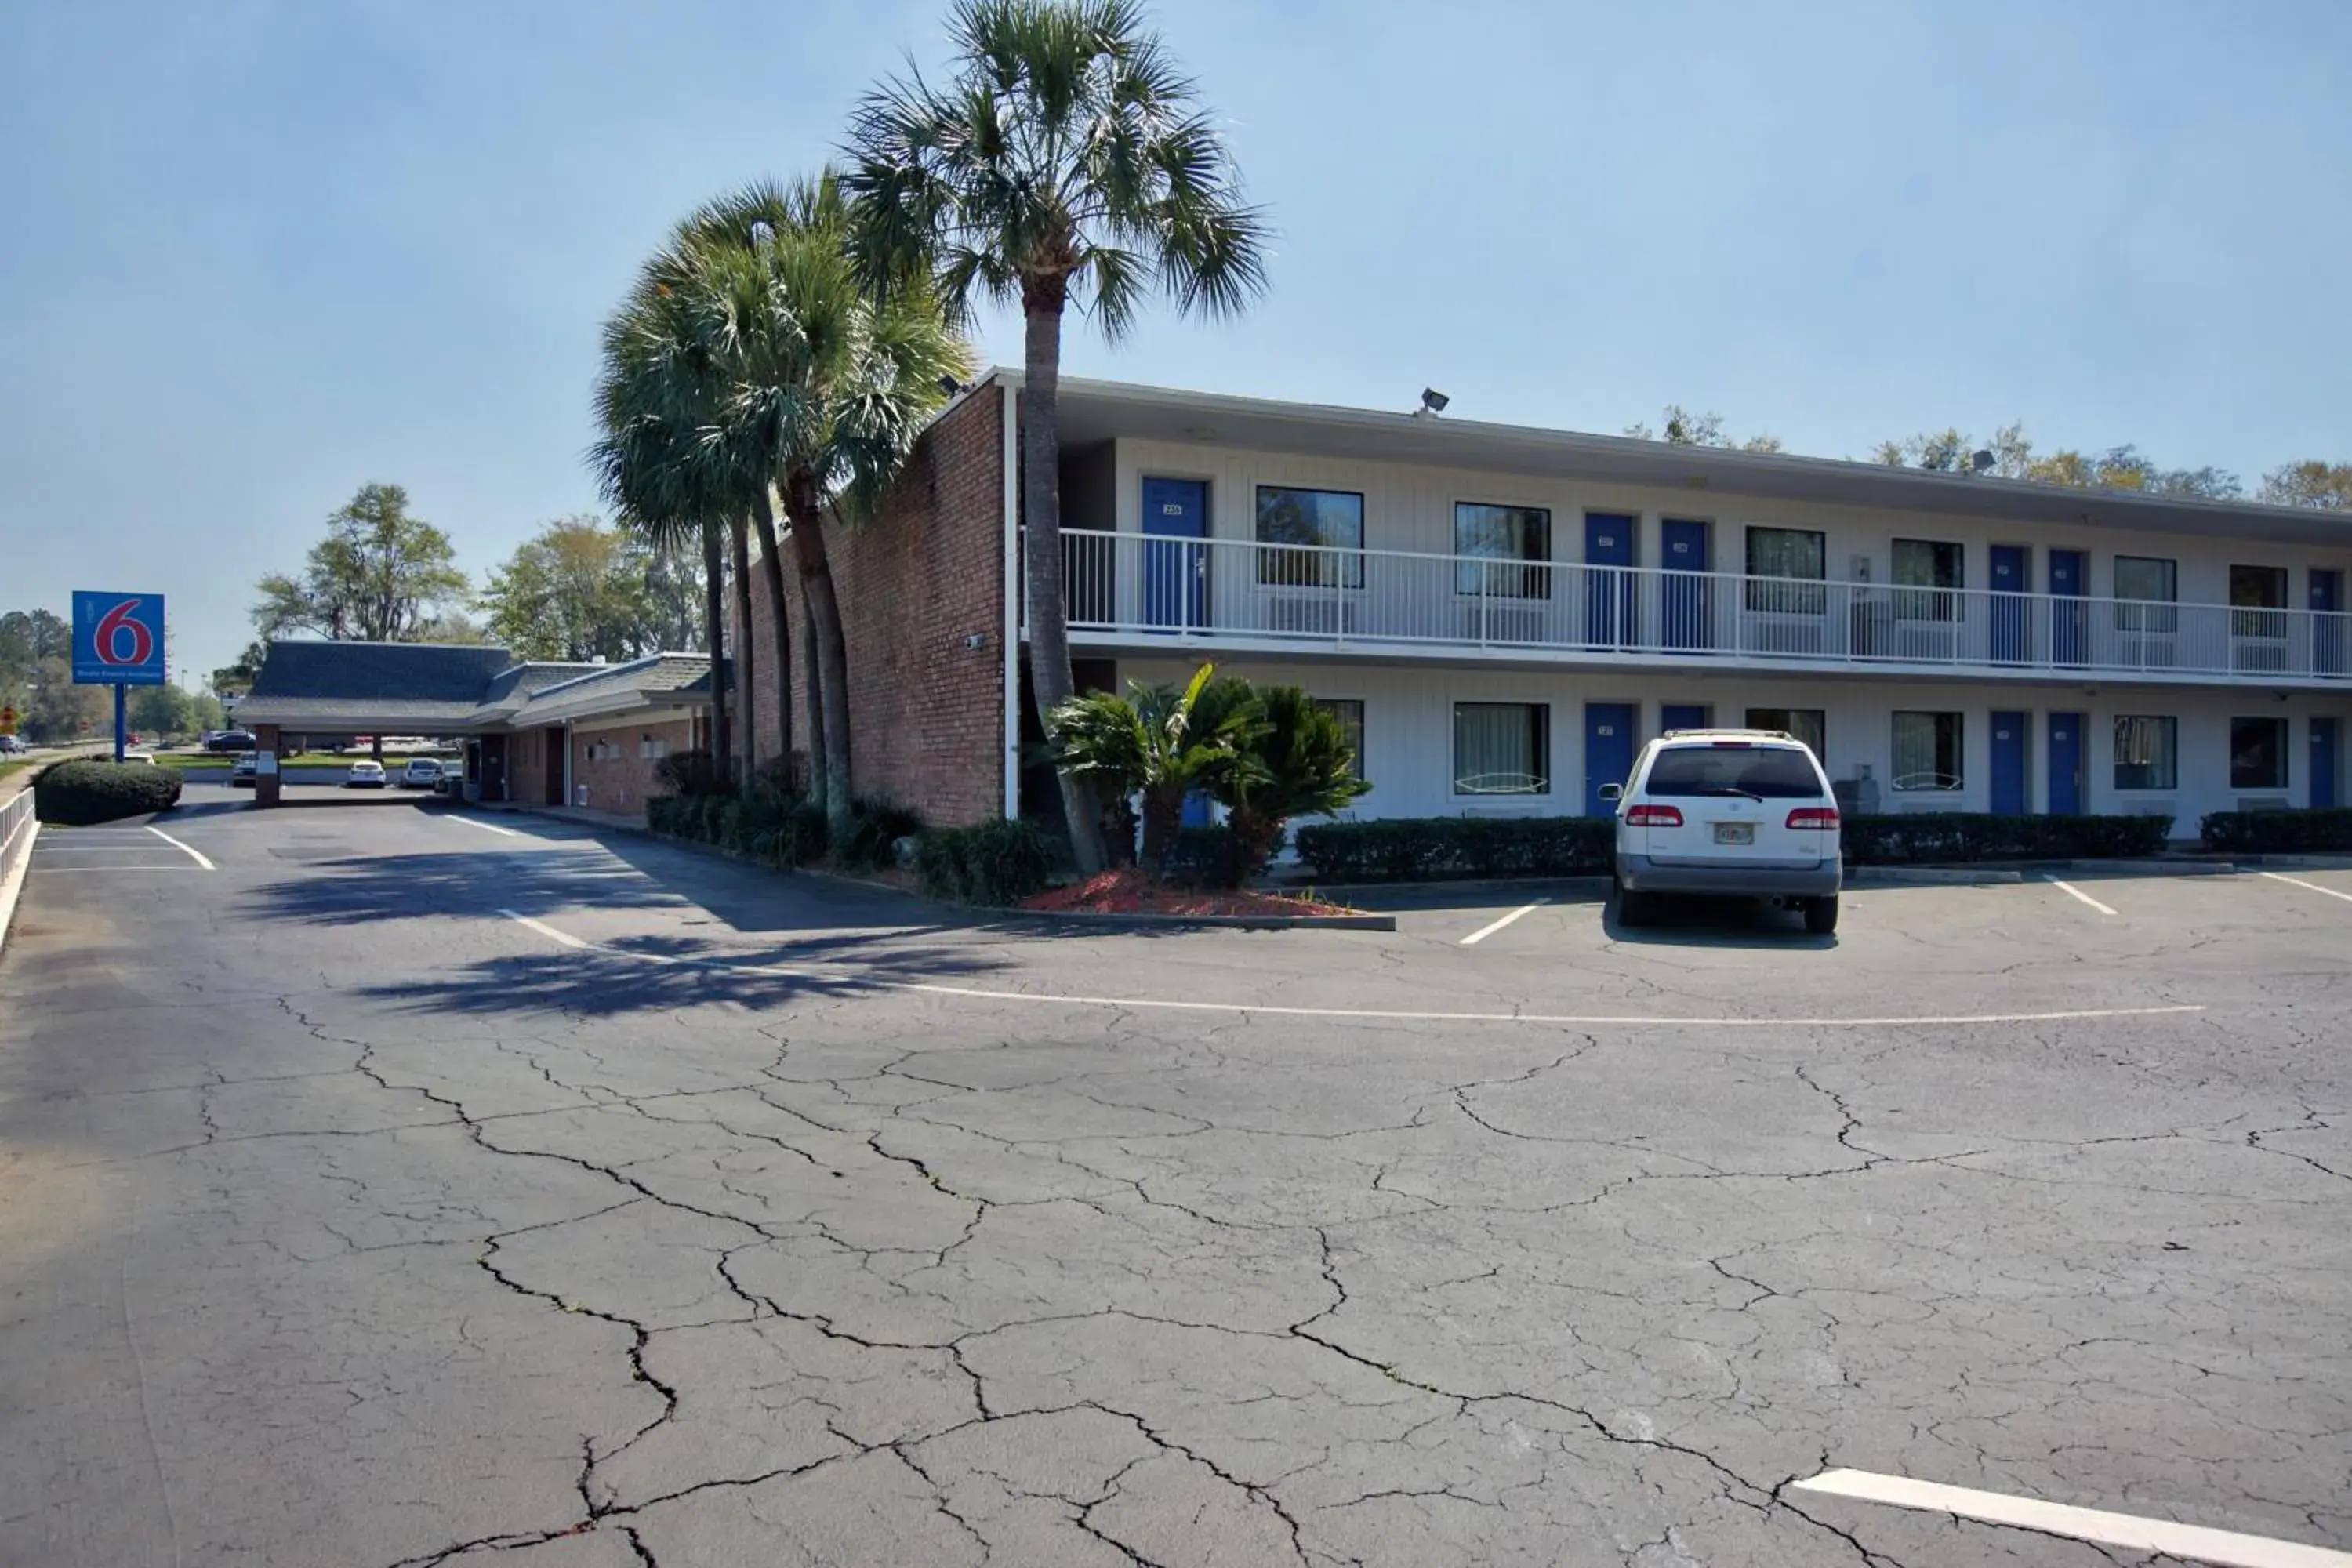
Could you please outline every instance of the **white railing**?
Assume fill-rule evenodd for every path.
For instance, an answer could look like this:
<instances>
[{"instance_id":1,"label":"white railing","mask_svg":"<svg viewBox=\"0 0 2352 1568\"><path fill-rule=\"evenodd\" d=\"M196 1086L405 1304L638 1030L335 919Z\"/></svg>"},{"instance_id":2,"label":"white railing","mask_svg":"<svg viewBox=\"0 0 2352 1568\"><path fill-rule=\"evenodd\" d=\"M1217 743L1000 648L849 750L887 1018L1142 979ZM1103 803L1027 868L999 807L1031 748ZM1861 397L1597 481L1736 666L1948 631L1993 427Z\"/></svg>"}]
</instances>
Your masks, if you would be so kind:
<instances>
[{"instance_id":1,"label":"white railing","mask_svg":"<svg viewBox=\"0 0 2352 1568\"><path fill-rule=\"evenodd\" d=\"M26 786L0 805L0 884L5 884L17 860L29 852L33 837L32 828L35 797L31 788Z\"/></svg>"},{"instance_id":2,"label":"white railing","mask_svg":"<svg viewBox=\"0 0 2352 1568\"><path fill-rule=\"evenodd\" d=\"M1727 658L1759 663L1942 668L1991 673L2127 673L2244 681L2352 680L2352 615L1681 572L1354 549L1065 530L1067 622L1074 632L1346 646L1471 647L1633 660Z\"/></svg>"}]
</instances>

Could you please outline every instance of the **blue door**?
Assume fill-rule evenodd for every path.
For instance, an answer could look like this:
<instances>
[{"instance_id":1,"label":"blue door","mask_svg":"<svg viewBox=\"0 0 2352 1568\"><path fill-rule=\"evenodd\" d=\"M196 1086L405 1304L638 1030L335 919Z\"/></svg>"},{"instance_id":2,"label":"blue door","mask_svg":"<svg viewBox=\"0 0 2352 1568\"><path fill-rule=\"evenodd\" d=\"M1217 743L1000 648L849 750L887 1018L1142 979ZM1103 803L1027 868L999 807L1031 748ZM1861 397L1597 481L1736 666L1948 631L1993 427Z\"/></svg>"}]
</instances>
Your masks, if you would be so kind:
<instances>
[{"instance_id":1,"label":"blue door","mask_svg":"<svg viewBox=\"0 0 2352 1568\"><path fill-rule=\"evenodd\" d=\"M2025 711L1994 711L1990 716L1991 733L1990 758L1990 809L1995 816L2022 816L2028 814L2028 750L2031 718Z\"/></svg>"},{"instance_id":2,"label":"blue door","mask_svg":"<svg viewBox=\"0 0 2352 1568\"><path fill-rule=\"evenodd\" d=\"M1685 704L1667 704L1663 706L1661 719L1663 731L1706 729L1710 727L1710 710L1706 705Z\"/></svg>"},{"instance_id":3,"label":"blue door","mask_svg":"<svg viewBox=\"0 0 2352 1568\"><path fill-rule=\"evenodd\" d=\"M2080 599L2086 588L2086 556L2081 550L2050 550L2048 565L2052 621L2052 658L2060 665L2084 663L2085 635L2083 605L2063 601Z\"/></svg>"},{"instance_id":4,"label":"blue door","mask_svg":"<svg viewBox=\"0 0 2352 1568\"><path fill-rule=\"evenodd\" d=\"M1144 478L1141 498L1143 543L1143 620L1149 627L1171 629L1206 626L1207 559L1207 489L1205 481Z\"/></svg>"},{"instance_id":5,"label":"blue door","mask_svg":"<svg viewBox=\"0 0 2352 1568\"><path fill-rule=\"evenodd\" d=\"M2071 816L2083 814L2084 731L2088 715L2077 712L2053 712L2048 716L2049 734L2049 812L2053 815Z\"/></svg>"},{"instance_id":6,"label":"blue door","mask_svg":"<svg viewBox=\"0 0 2352 1568\"><path fill-rule=\"evenodd\" d=\"M1601 799L1600 791L1604 784L1626 783L1635 756L1636 708L1632 704L1590 703L1586 704L1585 773L1586 812L1589 816L1606 817L1615 815L1615 804Z\"/></svg>"},{"instance_id":7,"label":"blue door","mask_svg":"<svg viewBox=\"0 0 2352 1568\"><path fill-rule=\"evenodd\" d=\"M1634 543L1637 518L1624 514L1590 513L1586 515L1585 560L1587 563L1587 644L1598 647L1631 647L1635 641L1634 575L1629 569L1634 565Z\"/></svg>"},{"instance_id":8,"label":"blue door","mask_svg":"<svg viewBox=\"0 0 2352 1568\"><path fill-rule=\"evenodd\" d=\"M2338 804L2340 767L2338 721L2333 717L2314 717L2310 721L2310 806L2314 809L2332 808Z\"/></svg>"},{"instance_id":9,"label":"blue door","mask_svg":"<svg viewBox=\"0 0 2352 1568\"><path fill-rule=\"evenodd\" d=\"M1991 584L1991 657L1996 662L2024 663L2031 658L2030 603L2030 550L2025 547L1996 544L1990 548Z\"/></svg>"},{"instance_id":10,"label":"blue door","mask_svg":"<svg viewBox=\"0 0 2352 1568\"><path fill-rule=\"evenodd\" d=\"M2309 606L2313 613L2313 668L2315 674L2341 674L2345 672L2346 626L2343 612L2343 574L2340 570L2314 568L2310 571Z\"/></svg>"},{"instance_id":11,"label":"blue door","mask_svg":"<svg viewBox=\"0 0 2352 1568\"><path fill-rule=\"evenodd\" d=\"M1662 521L1662 567L1668 574L1664 579L1663 615L1664 647L1681 651L1706 650L1713 646L1709 579L1703 574L1711 571L1710 525L1703 521L1668 518Z\"/></svg>"}]
</instances>

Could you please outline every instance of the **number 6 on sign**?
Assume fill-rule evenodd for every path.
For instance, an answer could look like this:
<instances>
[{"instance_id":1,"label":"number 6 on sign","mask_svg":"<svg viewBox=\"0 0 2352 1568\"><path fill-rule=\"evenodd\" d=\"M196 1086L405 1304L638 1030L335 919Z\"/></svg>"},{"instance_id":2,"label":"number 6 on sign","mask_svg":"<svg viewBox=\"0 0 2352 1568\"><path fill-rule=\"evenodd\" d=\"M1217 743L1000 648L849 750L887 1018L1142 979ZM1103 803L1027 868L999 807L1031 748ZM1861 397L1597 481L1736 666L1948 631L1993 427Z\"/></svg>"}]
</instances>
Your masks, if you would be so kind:
<instances>
[{"instance_id":1,"label":"number 6 on sign","mask_svg":"<svg viewBox=\"0 0 2352 1568\"><path fill-rule=\"evenodd\" d=\"M72 679L78 684L126 685L163 685L165 680L164 600L161 595L76 591L73 595Z\"/></svg>"}]
</instances>

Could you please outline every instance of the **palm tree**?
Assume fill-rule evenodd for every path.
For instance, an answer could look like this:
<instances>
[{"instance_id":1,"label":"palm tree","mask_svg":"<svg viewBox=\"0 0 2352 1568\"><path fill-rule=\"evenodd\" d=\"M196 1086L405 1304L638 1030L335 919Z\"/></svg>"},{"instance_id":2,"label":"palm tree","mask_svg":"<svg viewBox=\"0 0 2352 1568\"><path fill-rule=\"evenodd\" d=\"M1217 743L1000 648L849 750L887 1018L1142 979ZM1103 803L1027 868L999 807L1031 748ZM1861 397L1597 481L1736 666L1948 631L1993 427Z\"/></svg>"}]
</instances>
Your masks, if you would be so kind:
<instances>
[{"instance_id":1,"label":"palm tree","mask_svg":"<svg viewBox=\"0 0 2352 1568\"><path fill-rule=\"evenodd\" d=\"M771 561L770 591L783 594L771 497L781 499L814 644L822 714L823 800L836 826L847 826L853 791L846 646L826 542L830 526L860 522L877 506L929 418L947 398L943 383L970 374L969 349L946 322L931 289L919 279L877 299L866 291L848 251L848 215L839 186L829 177L782 185L756 184L711 204L687 222L673 250L658 265L694 322L694 336L721 390L703 437L719 470L741 489ZM779 662L787 658L779 618Z\"/></svg>"},{"instance_id":2,"label":"palm tree","mask_svg":"<svg viewBox=\"0 0 2352 1568\"><path fill-rule=\"evenodd\" d=\"M1240 681L1220 681L1201 702L1204 710L1250 705L1258 716L1257 731L1240 763L1208 782L1209 794L1226 807L1232 853L1221 874L1236 886L1264 868L1288 821L1300 816L1333 814L1347 807L1372 787L1358 774L1356 755L1339 720L1297 686L1261 687Z\"/></svg>"},{"instance_id":3,"label":"palm tree","mask_svg":"<svg viewBox=\"0 0 2352 1568\"><path fill-rule=\"evenodd\" d=\"M703 458L696 426L681 407L692 399L681 394L673 341L665 325L667 301L653 279L642 276L625 303L604 326L595 398L601 433L589 450L589 463L622 524L661 549L678 549L698 541L705 566L705 641L711 656L712 751L716 777L732 783L734 776L725 680L726 626L724 545L730 524Z\"/></svg>"},{"instance_id":4,"label":"palm tree","mask_svg":"<svg viewBox=\"0 0 2352 1568\"><path fill-rule=\"evenodd\" d=\"M1024 376L1021 397L1028 630L1034 697L1042 721L1075 690L1067 642L1059 496L1058 380L1063 315L1074 300L1115 342L1155 283L1186 313L1234 316L1265 287L1262 216L1244 202L1224 143L1135 0L958 0L950 17L955 79L936 91L917 76L887 82L863 100L852 124L845 181L854 196L856 241L869 287L883 288L926 271L960 316L980 300L1019 302L1024 317ZM1098 833L1080 780L1063 773L1063 804L1081 870L1100 865Z\"/></svg>"},{"instance_id":5,"label":"palm tree","mask_svg":"<svg viewBox=\"0 0 2352 1568\"><path fill-rule=\"evenodd\" d=\"M1157 874L1164 874L1188 794L1224 789L1234 770L1245 766L1265 726L1259 710L1242 682L1212 682L1213 666L1202 664L1184 689L1132 681L1126 696L1094 691L1067 699L1050 714L1048 730L1062 771L1098 785L1116 802L1139 794L1142 820L1141 860Z\"/></svg>"}]
</instances>

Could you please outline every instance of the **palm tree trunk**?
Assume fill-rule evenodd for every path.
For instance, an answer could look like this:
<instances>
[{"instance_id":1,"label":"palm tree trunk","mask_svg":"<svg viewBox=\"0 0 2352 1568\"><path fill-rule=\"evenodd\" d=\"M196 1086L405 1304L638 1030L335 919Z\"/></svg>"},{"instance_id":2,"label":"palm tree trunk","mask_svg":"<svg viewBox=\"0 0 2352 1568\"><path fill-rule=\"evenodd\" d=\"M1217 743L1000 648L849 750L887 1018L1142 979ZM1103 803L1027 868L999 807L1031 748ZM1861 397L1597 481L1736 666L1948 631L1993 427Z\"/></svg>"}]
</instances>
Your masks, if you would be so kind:
<instances>
[{"instance_id":1,"label":"palm tree trunk","mask_svg":"<svg viewBox=\"0 0 2352 1568\"><path fill-rule=\"evenodd\" d=\"M813 482L797 478L791 486L787 505L796 563L816 645L816 673L822 696L824 810L837 831L846 833L851 802L851 736L845 643L821 519L821 493Z\"/></svg>"},{"instance_id":2,"label":"palm tree trunk","mask_svg":"<svg viewBox=\"0 0 2352 1568\"><path fill-rule=\"evenodd\" d=\"M706 522L702 529L705 576L705 638L711 660L711 749L716 777L732 781L732 739L728 729L729 704L723 674L726 640L725 577L724 550L718 524Z\"/></svg>"},{"instance_id":3,"label":"palm tree trunk","mask_svg":"<svg viewBox=\"0 0 2352 1568\"><path fill-rule=\"evenodd\" d=\"M1024 286L1025 375L1020 400L1027 620L1032 692L1041 728L1053 709L1074 694L1075 683L1068 647L1058 479L1058 380L1062 315L1066 298L1066 278L1031 278ZM1104 854L1093 793L1081 779L1056 770L1075 861L1082 876L1102 869ZM1017 814L1018 802L1006 803Z\"/></svg>"},{"instance_id":4,"label":"palm tree trunk","mask_svg":"<svg viewBox=\"0 0 2352 1568\"><path fill-rule=\"evenodd\" d=\"M802 659L805 697L806 759L805 786L810 799L823 811L827 807L827 795L824 764L825 731L814 620L809 605L808 596L804 591L801 598Z\"/></svg>"},{"instance_id":5,"label":"palm tree trunk","mask_svg":"<svg viewBox=\"0 0 2352 1568\"><path fill-rule=\"evenodd\" d=\"M775 690L779 721L778 756L789 762L792 752L791 684L793 666L790 626L786 614L786 589L771 494L764 486L756 499L754 519L761 548L764 585L772 617L772 641L775 663L770 679Z\"/></svg>"},{"instance_id":6,"label":"palm tree trunk","mask_svg":"<svg viewBox=\"0 0 2352 1568\"><path fill-rule=\"evenodd\" d=\"M736 659L738 709L741 716L741 769L740 786L747 789L756 777L758 752L755 696L756 659L751 630L751 605L747 520L740 517L730 520L735 608L740 635L737 640Z\"/></svg>"}]
</instances>

